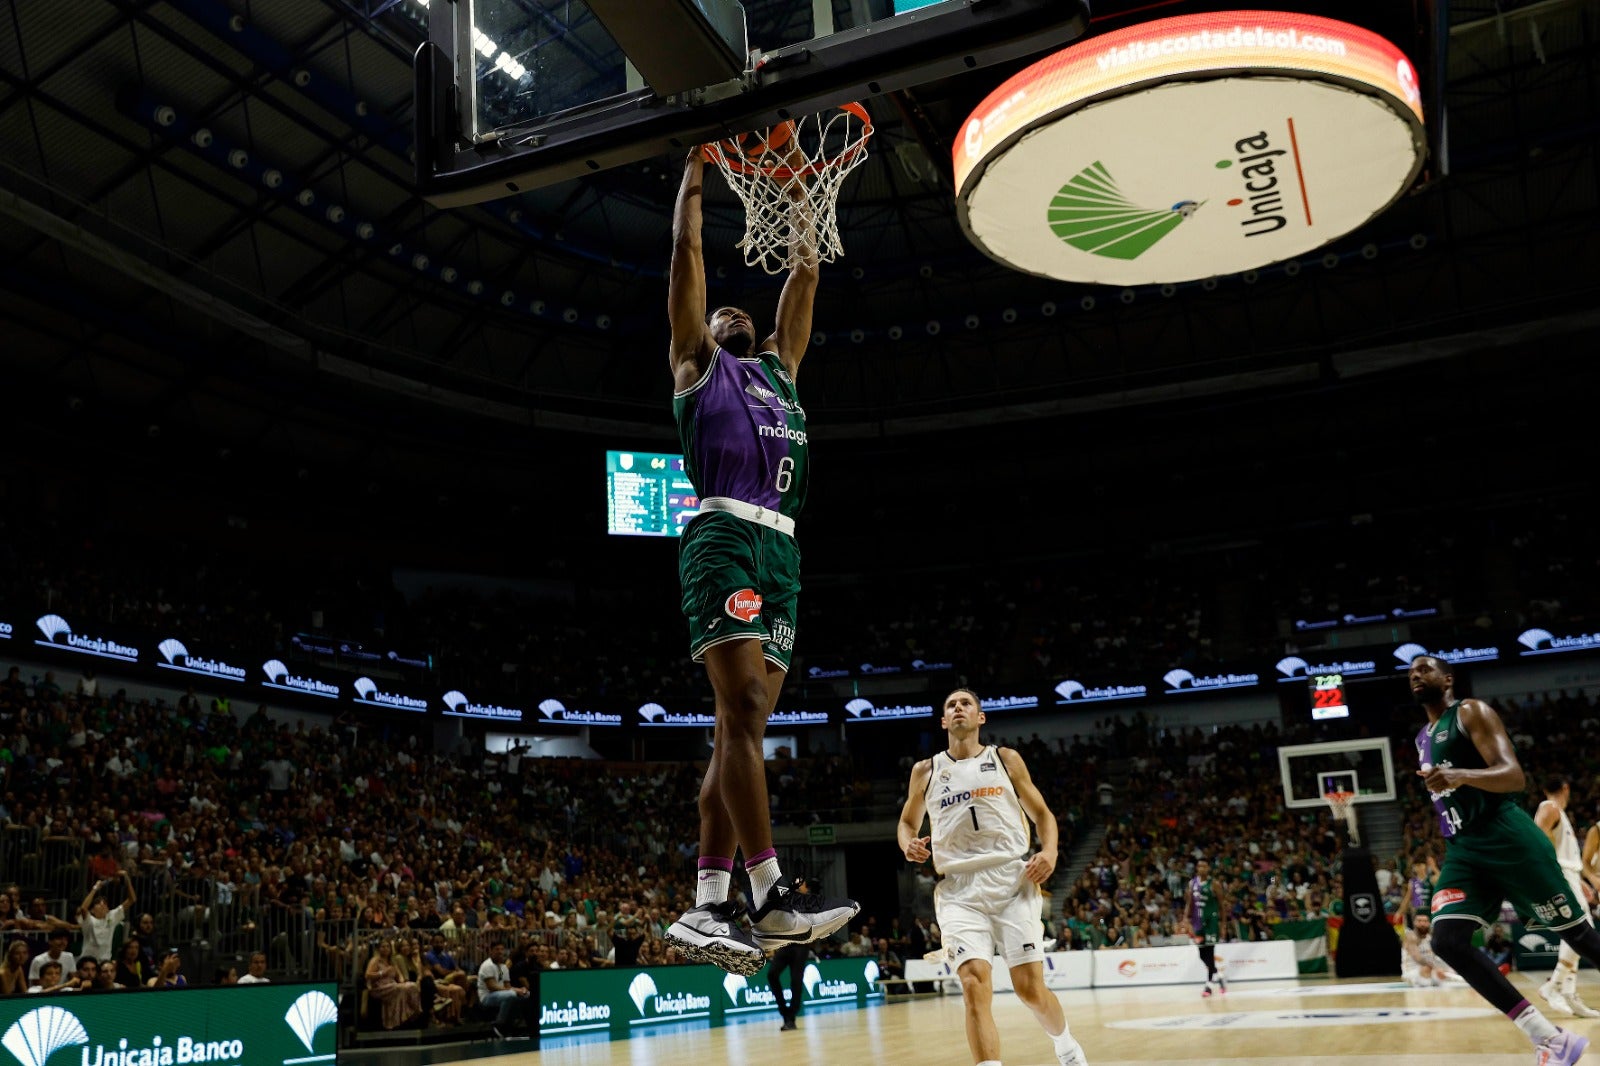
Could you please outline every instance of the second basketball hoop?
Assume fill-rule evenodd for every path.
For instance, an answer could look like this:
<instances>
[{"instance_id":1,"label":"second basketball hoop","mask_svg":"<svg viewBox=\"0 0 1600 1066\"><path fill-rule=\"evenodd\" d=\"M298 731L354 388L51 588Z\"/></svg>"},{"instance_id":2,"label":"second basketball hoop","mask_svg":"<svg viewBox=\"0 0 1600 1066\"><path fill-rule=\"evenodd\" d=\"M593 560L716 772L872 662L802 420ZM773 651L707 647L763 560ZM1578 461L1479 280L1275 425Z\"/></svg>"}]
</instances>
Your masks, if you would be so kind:
<instances>
[{"instance_id":1,"label":"second basketball hoop","mask_svg":"<svg viewBox=\"0 0 1600 1066\"><path fill-rule=\"evenodd\" d=\"M738 243L747 264L775 275L808 259L830 263L843 253L837 218L837 202L844 178L867 158L867 143L873 131L870 116L862 105L852 102L822 113L804 116L706 145L702 152L717 166L745 209L746 225L744 236Z\"/></svg>"}]
</instances>

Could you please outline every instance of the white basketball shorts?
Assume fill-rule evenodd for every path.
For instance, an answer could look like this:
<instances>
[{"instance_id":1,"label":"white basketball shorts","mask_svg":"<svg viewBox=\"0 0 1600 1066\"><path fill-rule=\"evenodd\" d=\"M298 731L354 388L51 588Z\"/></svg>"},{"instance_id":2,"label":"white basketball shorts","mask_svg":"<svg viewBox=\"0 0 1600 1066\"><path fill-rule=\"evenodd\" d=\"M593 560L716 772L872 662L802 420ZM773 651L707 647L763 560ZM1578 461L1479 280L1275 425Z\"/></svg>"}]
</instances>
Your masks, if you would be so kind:
<instances>
[{"instance_id":1,"label":"white basketball shorts","mask_svg":"<svg viewBox=\"0 0 1600 1066\"><path fill-rule=\"evenodd\" d=\"M989 963L998 955L1010 967L1044 960L1042 896L1037 886L1023 877L1024 861L1012 860L993 867L945 876L935 888L936 917L949 964L957 969L967 960L976 958Z\"/></svg>"}]
</instances>

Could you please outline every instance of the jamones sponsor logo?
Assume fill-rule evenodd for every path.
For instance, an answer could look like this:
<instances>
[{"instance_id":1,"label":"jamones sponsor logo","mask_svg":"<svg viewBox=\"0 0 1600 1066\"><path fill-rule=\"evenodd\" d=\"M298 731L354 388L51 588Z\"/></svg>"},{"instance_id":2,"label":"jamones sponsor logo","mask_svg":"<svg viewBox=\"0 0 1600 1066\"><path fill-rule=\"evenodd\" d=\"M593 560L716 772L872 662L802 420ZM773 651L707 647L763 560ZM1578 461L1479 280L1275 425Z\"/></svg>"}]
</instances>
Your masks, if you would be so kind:
<instances>
[{"instance_id":1,"label":"jamones sponsor logo","mask_svg":"<svg viewBox=\"0 0 1600 1066\"><path fill-rule=\"evenodd\" d=\"M752 589L746 588L731 593L725 601L724 610L727 615L739 621L748 623L753 621L760 616L763 601L761 596Z\"/></svg>"},{"instance_id":2,"label":"jamones sponsor logo","mask_svg":"<svg viewBox=\"0 0 1600 1066\"><path fill-rule=\"evenodd\" d=\"M1431 904L1431 911L1436 914L1445 907L1466 900L1466 895L1463 890L1448 888L1436 892L1432 897Z\"/></svg>"},{"instance_id":3,"label":"jamones sponsor logo","mask_svg":"<svg viewBox=\"0 0 1600 1066\"><path fill-rule=\"evenodd\" d=\"M1124 685L1116 684L1097 686L1088 686L1074 679L1066 679L1055 685L1054 690L1058 697L1057 704L1098 702L1112 700L1143 698L1149 693L1146 685Z\"/></svg>"}]
</instances>

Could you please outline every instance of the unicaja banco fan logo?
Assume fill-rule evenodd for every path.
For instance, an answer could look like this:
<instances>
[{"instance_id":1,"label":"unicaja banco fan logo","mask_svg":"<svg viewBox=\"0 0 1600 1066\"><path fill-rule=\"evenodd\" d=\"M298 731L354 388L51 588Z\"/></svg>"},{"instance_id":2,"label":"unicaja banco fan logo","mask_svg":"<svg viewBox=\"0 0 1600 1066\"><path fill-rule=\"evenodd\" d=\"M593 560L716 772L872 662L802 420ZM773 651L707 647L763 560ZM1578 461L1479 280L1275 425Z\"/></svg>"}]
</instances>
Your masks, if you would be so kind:
<instances>
[{"instance_id":1,"label":"unicaja banco fan logo","mask_svg":"<svg viewBox=\"0 0 1600 1066\"><path fill-rule=\"evenodd\" d=\"M336 1053L316 1054L315 1042L317 1033L323 1026L336 1022L338 1013L336 1004L330 996L319 990L313 990L299 996L290 1007L284 1019L310 1055L304 1058L286 1060L286 1066L291 1063L298 1064L334 1060Z\"/></svg>"},{"instance_id":2,"label":"unicaja banco fan logo","mask_svg":"<svg viewBox=\"0 0 1600 1066\"><path fill-rule=\"evenodd\" d=\"M36 645L62 650L68 650L98 657L130 662L138 661L138 650L109 639L74 633L70 623L59 614L47 614L36 619L36 626L44 638L35 640Z\"/></svg>"},{"instance_id":3,"label":"unicaja banco fan logo","mask_svg":"<svg viewBox=\"0 0 1600 1066\"><path fill-rule=\"evenodd\" d=\"M1135 259L1196 213L1202 204L1191 200L1180 201L1167 208L1147 208L1134 203L1124 196L1104 164L1097 161L1081 171L1056 193L1049 206L1049 224L1055 235L1071 246L1094 255L1127 260Z\"/></svg>"},{"instance_id":4,"label":"unicaja banco fan logo","mask_svg":"<svg viewBox=\"0 0 1600 1066\"><path fill-rule=\"evenodd\" d=\"M23 1015L9 1027L0 1041L22 1066L45 1066L53 1053L64 1048L88 1044L89 1036L79 1019L69 1011L53 1005L34 1009Z\"/></svg>"},{"instance_id":5,"label":"unicaja banco fan logo","mask_svg":"<svg viewBox=\"0 0 1600 1066\"><path fill-rule=\"evenodd\" d=\"M649 973L639 972L628 985L628 995L641 1016L630 1021L629 1025L642 1025L663 1021L709 1017L712 1004L710 997L684 991L662 991Z\"/></svg>"}]
</instances>

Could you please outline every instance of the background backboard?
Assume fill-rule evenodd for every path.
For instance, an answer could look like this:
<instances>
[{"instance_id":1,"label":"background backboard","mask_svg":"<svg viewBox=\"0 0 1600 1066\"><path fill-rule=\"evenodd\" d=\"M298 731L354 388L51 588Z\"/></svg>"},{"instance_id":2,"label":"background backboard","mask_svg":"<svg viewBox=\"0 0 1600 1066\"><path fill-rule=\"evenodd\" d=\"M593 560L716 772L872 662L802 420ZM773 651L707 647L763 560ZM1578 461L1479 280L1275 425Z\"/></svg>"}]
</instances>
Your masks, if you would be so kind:
<instances>
[{"instance_id":1,"label":"background backboard","mask_svg":"<svg viewBox=\"0 0 1600 1066\"><path fill-rule=\"evenodd\" d=\"M774 123L788 117L1046 53L1080 38L1089 28L1086 0L810 0L592 0L428 0L429 41L416 54L418 184L423 195L437 206L457 206L494 199ZM684 89L670 77L686 67L720 79ZM743 70L727 57L742 49L748 56ZM661 64L662 54L693 59ZM742 35L730 24L742 17Z\"/></svg>"},{"instance_id":2,"label":"background backboard","mask_svg":"<svg viewBox=\"0 0 1600 1066\"><path fill-rule=\"evenodd\" d=\"M1293 809L1325 806L1324 794L1335 789L1355 792L1354 803L1373 803L1393 800L1396 796L1393 764L1388 742L1381 738L1280 746L1278 753L1286 807Z\"/></svg>"}]
</instances>

